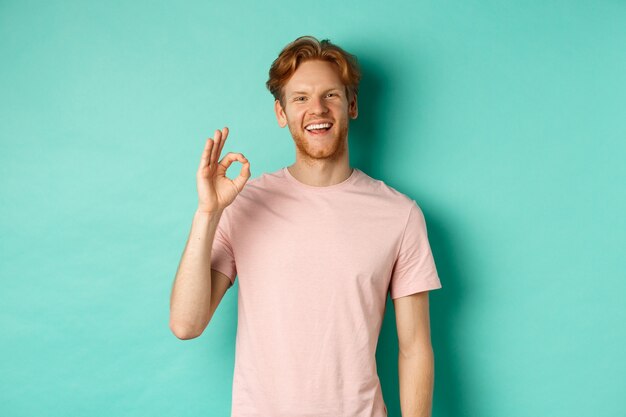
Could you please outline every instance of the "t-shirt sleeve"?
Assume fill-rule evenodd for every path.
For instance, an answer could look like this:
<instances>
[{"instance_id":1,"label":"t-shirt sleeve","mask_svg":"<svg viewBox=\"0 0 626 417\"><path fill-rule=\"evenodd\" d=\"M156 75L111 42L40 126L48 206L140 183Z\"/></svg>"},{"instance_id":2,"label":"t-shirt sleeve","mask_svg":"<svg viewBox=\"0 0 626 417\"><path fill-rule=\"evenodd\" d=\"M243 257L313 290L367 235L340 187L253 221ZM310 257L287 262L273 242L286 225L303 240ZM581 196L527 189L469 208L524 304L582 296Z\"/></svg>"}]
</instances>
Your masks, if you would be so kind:
<instances>
[{"instance_id":1,"label":"t-shirt sleeve","mask_svg":"<svg viewBox=\"0 0 626 417\"><path fill-rule=\"evenodd\" d=\"M390 294L393 299L419 292L437 289L442 287L428 240L426 224L423 213L415 201L413 201L402 237L400 247L393 268L389 288Z\"/></svg>"},{"instance_id":2,"label":"t-shirt sleeve","mask_svg":"<svg viewBox=\"0 0 626 417\"><path fill-rule=\"evenodd\" d=\"M224 210L217 227L212 247L211 258L211 268L220 272L228 276L231 282L231 287L234 283L237 275L235 260L230 238L230 228L228 212L228 207Z\"/></svg>"}]
</instances>

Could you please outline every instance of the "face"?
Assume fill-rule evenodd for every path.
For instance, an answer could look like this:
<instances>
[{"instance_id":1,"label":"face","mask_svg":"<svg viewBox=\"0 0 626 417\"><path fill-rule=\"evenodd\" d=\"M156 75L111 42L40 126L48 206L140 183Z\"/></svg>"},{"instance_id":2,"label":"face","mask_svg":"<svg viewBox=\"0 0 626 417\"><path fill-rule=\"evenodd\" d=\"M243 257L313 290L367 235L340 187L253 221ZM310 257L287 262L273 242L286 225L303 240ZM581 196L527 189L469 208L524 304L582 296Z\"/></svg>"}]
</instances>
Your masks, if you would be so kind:
<instances>
[{"instance_id":1,"label":"face","mask_svg":"<svg viewBox=\"0 0 626 417\"><path fill-rule=\"evenodd\" d=\"M347 143L349 118L355 119L358 114L356 97L348 101L346 90L338 74L335 64L319 60L310 60L302 63L285 85L283 90L284 108L277 99L275 103L275 111L280 127L288 126L297 148L297 152L300 157L311 160L336 160L347 153Z\"/></svg>"}]
</instances>

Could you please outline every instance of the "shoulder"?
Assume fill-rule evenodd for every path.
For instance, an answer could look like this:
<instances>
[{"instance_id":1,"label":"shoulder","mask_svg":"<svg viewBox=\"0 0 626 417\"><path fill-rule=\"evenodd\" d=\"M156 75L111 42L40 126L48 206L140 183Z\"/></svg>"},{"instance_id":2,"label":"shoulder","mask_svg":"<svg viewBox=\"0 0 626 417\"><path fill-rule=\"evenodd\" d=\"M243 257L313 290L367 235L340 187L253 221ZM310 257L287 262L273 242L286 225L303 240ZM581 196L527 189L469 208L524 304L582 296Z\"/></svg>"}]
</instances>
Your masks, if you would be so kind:
<instances>
[{"instance_id":1,"label":"shoulder","mask_svg":"<svg viewBox=\"0 0 626 417\"><path fill-rule=\"evenodd\" d=\"M253 210L255 206L271 198L272 194L276 193L276 190L280 190L284 185L284 179L281 174L280 170L272 172L264 173L256 177L252 177L248 179L243 188L232 203L224 210L232 213Z\"/></svg>"},{"instance_id":2,"label":"shoulder","mask_svg":"<svg viewBox=\"0 0 626 417\"><path fill-rule=\"evenodd\" d=\"M382 180L374 178L361 170L360 171L361 174L358 183L358 185L373 195L384 204L394 208L401 212L408 214L412 207L417 205L416 201L404 193L386 183Z\"/></svg>"},{"instance_id":3,"label":"shoulder","mask_svg":"<svg viewBox=\"0 0 626 417\"><path fill-rule=\"evenodd\" d=\"M257 177L248 179L244 187L238 197L243 196L244 198L251 197L258 197L259 194L271 192L284 185L284 176L281 169L276 171L263 173Z\"/></svg>"}]
</instances>

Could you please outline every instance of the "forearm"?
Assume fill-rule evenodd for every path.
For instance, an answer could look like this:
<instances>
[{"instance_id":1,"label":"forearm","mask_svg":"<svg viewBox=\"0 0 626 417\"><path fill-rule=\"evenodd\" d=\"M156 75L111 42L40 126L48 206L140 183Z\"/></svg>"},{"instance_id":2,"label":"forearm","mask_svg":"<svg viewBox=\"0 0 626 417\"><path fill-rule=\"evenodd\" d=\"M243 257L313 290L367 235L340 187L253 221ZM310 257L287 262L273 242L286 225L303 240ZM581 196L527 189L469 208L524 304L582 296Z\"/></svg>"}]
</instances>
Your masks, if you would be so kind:
<instances>
[{"instance_id":1,"label":"forearm","mask_svg":"<svg viewBox=\"0 0 626 417\"><path fill-rule=\"evenodd\" d=\"M402 417L430 417L432 410L432 402L434 382L434 354L431 346L427 346L415 354L404 354L400 352L398 361L399 371L399 381L401 412Z\"/></svg>"},{"instance_id":2,"label":"forearm","mask_svg":"<svg viewBox=\"0 0 626 417\"><path fill-rule=\"evenodd\" d=\"M177 337L184 338L190 338L198 336L206 326L210 310L211 290L211 250L216 230L222 213L211 214L195 211L190 233L182 256L179 264L172 290L170 301L170 327Z\"/></svg>"}]
</instances>

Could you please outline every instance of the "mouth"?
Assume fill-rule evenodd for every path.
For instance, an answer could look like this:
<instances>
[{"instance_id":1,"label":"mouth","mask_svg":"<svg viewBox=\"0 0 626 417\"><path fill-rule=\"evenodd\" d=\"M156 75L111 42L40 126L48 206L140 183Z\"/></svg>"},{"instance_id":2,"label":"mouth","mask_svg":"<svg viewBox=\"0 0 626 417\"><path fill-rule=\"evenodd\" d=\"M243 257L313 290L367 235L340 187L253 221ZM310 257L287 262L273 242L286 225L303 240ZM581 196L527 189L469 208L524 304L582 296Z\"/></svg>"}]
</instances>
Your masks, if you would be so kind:
<instances>
[{"instance_id":1,"label":"mouth","mask_svg":"<svg viewBox=\"0 0 626 417\"><path fill-rule=\"evenodd\" d=\"M321 136L329 132L333 125L332 123L328 122L323 122L319 123L312 123L306 126L305 125L305 130L310 134L314 136Z\"/></svg>"}]
</instances>

